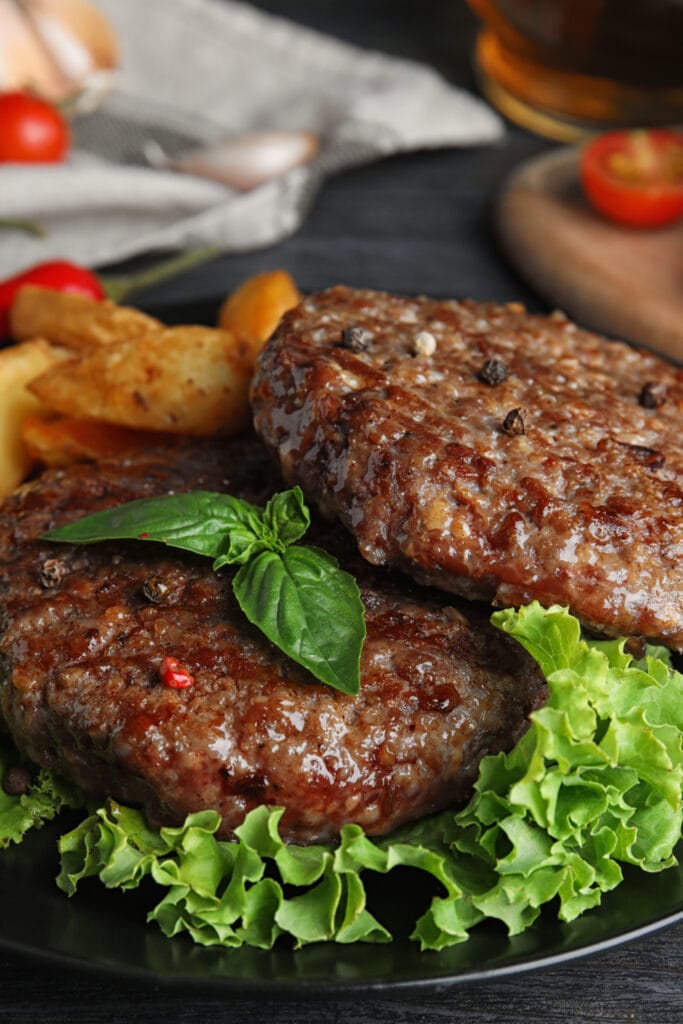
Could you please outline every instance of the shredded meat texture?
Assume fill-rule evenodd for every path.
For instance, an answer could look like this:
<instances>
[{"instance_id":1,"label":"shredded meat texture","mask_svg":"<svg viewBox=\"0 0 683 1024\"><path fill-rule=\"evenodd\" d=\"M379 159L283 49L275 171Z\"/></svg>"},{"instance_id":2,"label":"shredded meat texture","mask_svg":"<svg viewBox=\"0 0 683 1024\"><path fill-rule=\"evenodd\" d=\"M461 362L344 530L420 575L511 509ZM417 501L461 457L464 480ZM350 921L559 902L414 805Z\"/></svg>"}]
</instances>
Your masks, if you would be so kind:
<instances>
[{"instance_id":1,"label":"shredded meat texture","mask_svg":"<svg viewBox=\"0 0 683 1024\"><path fill-rule=\"evenodd\" d=\"M641 635L679 649L683 648L683 372L653 355L580 329L560 314L531 316L518 305L414 299L337 287L309 297L287 315L261 355L252 391L256 429L279 459L286 480L299 483L326 515L338 516L355 537L362 555L373 564L394 566L447 591L512 607L531 602L567 604L586 626L609 635Z\"/></svg>"},{"instance_id":2,"label":"shredded meat texture","mask_svg":"<svg viewBox=\"0 0 683 1024\"><path fill-rule=\"evenodd\" d=\"M59 545L39 539L44 530L128 500L196 489L223 490L259 504L283 486L264 447L252 437L229 442L181 444L171 449L47 473L0 505L0 709L16 744L31 761L59 771L91 793L140 803L154 823L177 823L190 811L214 807L222 816L221 835L230 836L247 811L261 803L284 806L283 835L297 843L333 839L345 822L357 822L374 835L466 798L483 754L511 746L523 729L529 711L544 698L544 684L533 663L516 643L489 625L487 609L469 607L366 564L340 529L316 523L304 541L326 547L358 578L366 611L368 634L362 657L360 697L350 697L320 684L271 645L241 614L232 593L230 570L212 571L210 561L140 540L83 546ZM187 689L170 689L159 676L164 657L177 658L195 680Z\"/></svg>"}]
</instances>

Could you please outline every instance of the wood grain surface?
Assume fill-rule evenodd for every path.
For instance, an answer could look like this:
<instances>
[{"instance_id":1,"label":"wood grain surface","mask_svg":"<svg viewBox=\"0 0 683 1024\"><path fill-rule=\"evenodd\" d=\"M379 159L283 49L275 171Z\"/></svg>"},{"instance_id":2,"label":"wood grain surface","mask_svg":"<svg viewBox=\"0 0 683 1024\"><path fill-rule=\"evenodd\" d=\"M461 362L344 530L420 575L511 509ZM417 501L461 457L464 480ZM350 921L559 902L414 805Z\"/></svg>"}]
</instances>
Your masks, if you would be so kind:
<instances>
[{"instance_id":1,"label":"wood grain surface","mask_svg":"<svg viewBox=\"0 0 683 1024\"><path fill-rule=\"evenodd\" d=\"M547 302L521 278L500 252L490 224L494 196L513 168L535 154L550 151L550 145L512 129L501 144L481 149L406 155L351 172L327 183L300 234L274 249L224 258L144 295L144 305L152 311L162 308L169 319L182 319L187 302L208 322L215 314L221 297L248 275L261 270L285 266L306 291L336 283L457 297L524 301L531 309L546 310ZM521 1024L676 1024L683 1020L683 924L643 939L551 969L509 976L488 984L436 993L427 991L409 1000L397 994L382 999L342 1002L243 1000L207 992L182 993L155 983L134 982L111 973L75 970L0 951L1 1021L5 1024L206 1024L261 1022L273 1024L384 1024L455 1022ZM432 62L458 82L474 86L469 57L474 23L462 0L425 0L419 5L376 0L348 0L344 3L321 4L314 0L271 1L260 4L356 42Z\"/></svg>"},{"instance_id":2,"label":"wood grain surface","mask_svg":"<svg viewBox=\"0 0 683 1024\"><path fill-rule=\"evenodd\" d=\"M556 305L573 318L611 336L622 338L648 347L683 362L683 221L655 230L630 229L611 223L592 210L580 192L577 172L579 147L568 147L534 157L516 168L501 190L496 205L496 229L507 257L552 305Z\"/></svg>"}]
</instances>

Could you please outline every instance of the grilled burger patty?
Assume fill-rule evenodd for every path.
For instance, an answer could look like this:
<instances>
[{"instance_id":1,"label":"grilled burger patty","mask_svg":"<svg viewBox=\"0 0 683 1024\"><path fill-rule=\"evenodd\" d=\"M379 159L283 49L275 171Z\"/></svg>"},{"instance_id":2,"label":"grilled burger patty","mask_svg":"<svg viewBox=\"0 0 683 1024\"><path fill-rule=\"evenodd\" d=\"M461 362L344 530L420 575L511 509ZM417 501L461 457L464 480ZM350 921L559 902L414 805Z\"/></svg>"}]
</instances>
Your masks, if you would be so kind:
<instances>
[{"instance_id":1,"label":"grilled burger patty","mask_svg":"<svg viewBox=\"0 0 683 1024\"><path fill-rule=\"evenodd\" d=\"M112 542L83 547L52 544L36 539L43 531L88 513L132 499L195 489L223 490L260 504L282 486L261 443L252 438L196 444L47 473L0 505L0 678L2 715L19 749L30 759L64 774L89 792L142 804L153 822L175 823L189 811L214 807L223 817L222 835L230 835L248 810L261 803L284 805L283 834L292 842L329 840L350 820L376 835L465 797L483 754L511 746L543 692L542 678L520 647L488 624L487 611L459 604L372 567L359 558L344 531L318 523L304 540L330 549L358 579L367 612L368 637L362 655L362 693L355 699L322 685L274 648L240 613L231 591L231 571L212 572L210 561L153 544ZM166 688L159 678L160 663L168 655L178 658L195 678L194 686L179 690Z\"/></svg>"},{"instance_id":2,"label":"grilled burger patty","mask_svg":"<svg viewBox=\"0 0 683 1024\"><path fill-rule=\"evenodd\" d=\"M515 606L531 601L566 604L589 626L613 635L640 634L683 649L683 372L652 355L582 330L561 315L531 316L518 305L412 299L338 287L309 297L287 315L261 355L252 391L256 429L278 456L287 481L299 483L325 513L337 515L355 536L362 554L372 564L397 566L421 581L467 597L493 599L498 605Z\"/></svg>"}]
</instances>

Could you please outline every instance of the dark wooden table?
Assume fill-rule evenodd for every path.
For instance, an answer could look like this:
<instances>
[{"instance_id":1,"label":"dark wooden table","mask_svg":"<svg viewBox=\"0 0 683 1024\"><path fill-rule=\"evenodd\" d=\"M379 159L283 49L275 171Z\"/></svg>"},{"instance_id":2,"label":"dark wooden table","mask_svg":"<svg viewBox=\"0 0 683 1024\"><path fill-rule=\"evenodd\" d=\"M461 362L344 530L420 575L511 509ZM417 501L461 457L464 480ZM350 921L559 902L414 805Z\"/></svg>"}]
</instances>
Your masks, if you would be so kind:
<instances>
[{"instance_id":1,"label":"dark wooden table","mask_svg":"<svg viewBox=\"0 0 683 1024\"><path fill-rule=\"evenodd\" d=\"M253 271L281 266L287 268L305 290L338 282L408 292L525 301L531 308L545 309L543 300L527 289L501 257L489 229L490 205L509 168L548 144L511 128L504 142L484 149L423 153L392 159L341 176L326 184L301 232L274 249L225 258L144 296L146 306L164 306L171 317L189 302L206 319L214 315L219 298ZM4 1022L129 1022L149 1024L265 1021L305 1024L321 1021L360 1024L388 1021L547 1024L552 1021L668 1024L683 1020L683 928L682 924L634 942L559 966L443 993L357 1001L304 1003L242 1000L221 994L171 991L164 985L74 969L0 951L0 1020ZM469 58L475 21L459 0L422 0L421 4L360 0L321 4L315 0L265 1L260 5L363 45L431 62L455 82L476 88Z\"/></svg>"}]
</instances>

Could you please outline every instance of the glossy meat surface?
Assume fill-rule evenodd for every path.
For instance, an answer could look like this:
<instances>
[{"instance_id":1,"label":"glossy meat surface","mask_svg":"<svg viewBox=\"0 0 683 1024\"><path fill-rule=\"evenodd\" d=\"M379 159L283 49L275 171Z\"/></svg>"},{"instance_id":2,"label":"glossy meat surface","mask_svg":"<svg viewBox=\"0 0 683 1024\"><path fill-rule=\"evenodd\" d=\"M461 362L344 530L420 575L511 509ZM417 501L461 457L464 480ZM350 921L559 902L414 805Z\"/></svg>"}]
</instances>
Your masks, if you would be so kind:
<instances>
[{"instance_id":1,"label":"glossy meat surface","mask_svg":"<svg viewBox=\"0 0 683 1024\"><path fill-rule=\"evenodd\" d=\"M683 646L683 372L654 356L582 330L558 313L548 317L528 315L517 305L411 299L339 287L311 296L287 315L261 355L253 388L255 428L279 458L286 479L299 484L326 514L338 516L354 535L364 558L377 565L392 565L445 590L511 607L537 600L565 604L590 627L610 634L647 636L680 650Z\"/></svg>"},{"instance_id":2,"label":"glossy meat surface","mask_svg":"<svg viewBox=\"0 0 683 1024\"><path fill-rule=\"evenodd\" d=\"M212 572L210 561L145 542L120 542L78 547L38 541L39 533L86 513L136 498L192 489L224 490L260 504L282 485L262 444L251 438L193 445L49 473L0 506L0 708L17 744L34 762L59 770L90 792L142 803L153 821L174 823L190 811L211 807L223 815L223 834L229 835L248 810L260 803L284 805L283 833L296 843L333 838L345 822L357 822L375 834L459 800L468 793L481 755L511 745L544 689L533 663L515 643L489 626L487 609L457 607L452 600L368 565L355 553L353 542L338 528L317 524L304 539L333 551L358 578L366 608L368 635L362 658L362 691L355 699L319 684L270 644L243 618L232 595L230 571ZM193 687L169 690L158 677L163 657L174 656L196 677Z\"/></svg>"}]
</instances>

